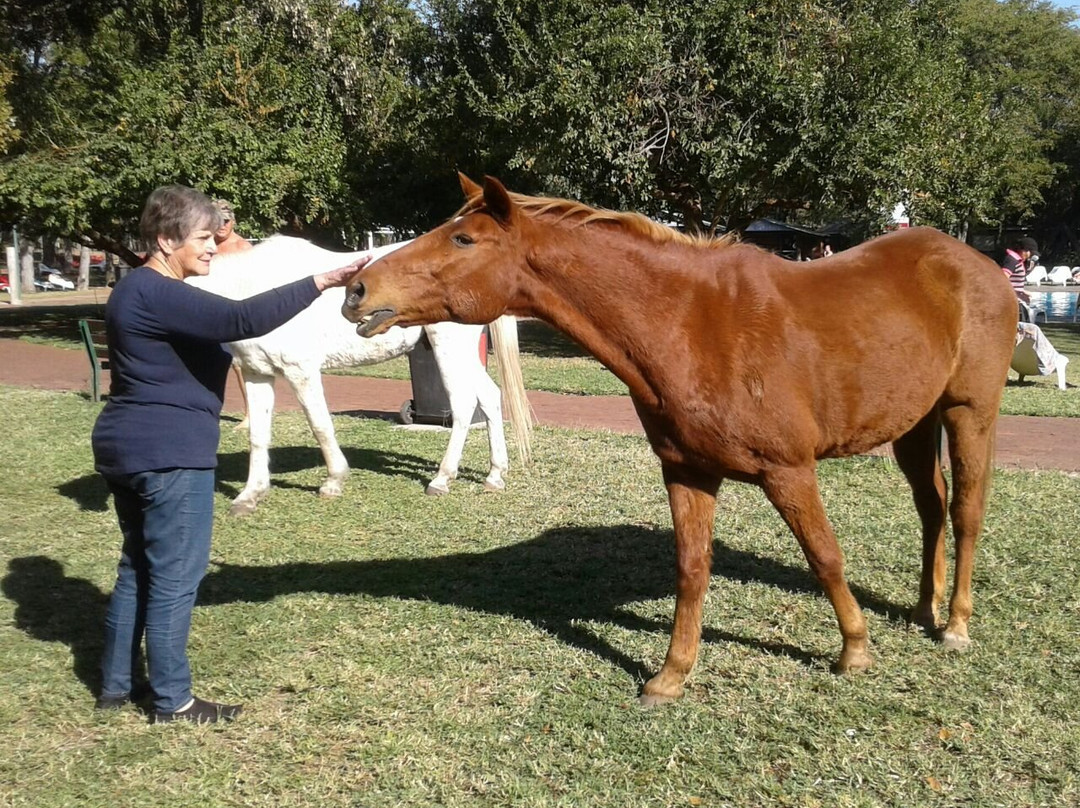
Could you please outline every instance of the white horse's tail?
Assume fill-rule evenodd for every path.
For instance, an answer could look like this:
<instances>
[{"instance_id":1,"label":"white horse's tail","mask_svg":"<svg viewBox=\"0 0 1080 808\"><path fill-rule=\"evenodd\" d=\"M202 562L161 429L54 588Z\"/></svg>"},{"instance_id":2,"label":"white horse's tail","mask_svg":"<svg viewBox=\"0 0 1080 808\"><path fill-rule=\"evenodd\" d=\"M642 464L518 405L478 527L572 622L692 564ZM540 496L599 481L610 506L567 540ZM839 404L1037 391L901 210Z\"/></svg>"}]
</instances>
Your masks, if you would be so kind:
<instances>
[{"instance_id":1,"label":"white horse's tail","mask_svg":"<svg viewBox=\"0 0 1080 808\"><path fill-rule=\"evenodd\" d=\"M533 414L527 398L520 364L517 322L516 317L505 315L490 324L490 329L504 403L504 410L509 421L521 462L526 465L531 459L531 432L533 421Z\"/></svg>"}]
</instances>

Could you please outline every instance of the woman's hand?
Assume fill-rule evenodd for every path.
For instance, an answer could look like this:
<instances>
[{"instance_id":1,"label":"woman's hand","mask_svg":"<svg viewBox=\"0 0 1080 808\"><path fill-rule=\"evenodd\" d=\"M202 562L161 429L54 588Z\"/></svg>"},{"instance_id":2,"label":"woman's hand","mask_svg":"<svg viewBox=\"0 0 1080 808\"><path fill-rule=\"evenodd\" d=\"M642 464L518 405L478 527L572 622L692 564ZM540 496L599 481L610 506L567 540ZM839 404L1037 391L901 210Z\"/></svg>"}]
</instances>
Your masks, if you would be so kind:
<instances>
[{"instance_id":1,"label":"woman's hand","mask_svg":"<svg viewBox=\"0 0 1080 808\"><path fill-rule=\"evenodd\" d=\"M366 255L351 264L323 273L313 276L319 292L325 291L326 289L344 286L351 278L371 260L371 255Z\"/></svg>"}]
</instances>

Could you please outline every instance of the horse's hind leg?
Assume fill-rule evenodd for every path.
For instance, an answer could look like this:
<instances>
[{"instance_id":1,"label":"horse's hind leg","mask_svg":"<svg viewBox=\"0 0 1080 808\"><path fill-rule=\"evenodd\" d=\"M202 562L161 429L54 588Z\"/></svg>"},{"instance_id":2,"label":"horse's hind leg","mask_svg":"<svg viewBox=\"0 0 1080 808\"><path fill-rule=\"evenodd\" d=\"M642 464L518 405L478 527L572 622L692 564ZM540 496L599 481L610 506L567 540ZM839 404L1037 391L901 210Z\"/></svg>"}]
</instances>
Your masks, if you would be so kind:
<instances>
[{"instance_id":1,"label":"horse's hind leg","mask_svg":"<svg viewBox=\"0 0 1080 808\"><path fill-rule=\"evenodd\" d=\"M477 377L477 395L480 407L486 420L489 442L490 467L484 486L487 491L499 492L505 489L505 482L503 478L509 467L507 446L505 436L500 389L485 371Z\"/></svg>"},{"instance_id":2,"label":"horse's hind leg","mask_svg":"<svg viewBox=\"0 0 1080 808\"><path fill-rule=\"evenodd\" d=\"M765 493L796 537L811 568L821 583L837 617L843 641L840 657L834 666L835 671L841 673L869 668L873 661L868 650L868 637L865 619L847 584L843 570L843 556L821 500L814 466L770 469L763 477L762 484Z\"/></svg>"},{"instance_id":3,"label":"horse's hind leg","mask_svg":"<svg viewBox=\"0 0 1080 808\"><path fill-rule=\"evenodd\" d=\"M936 408L908 432L893 443L896 461L911 487L915 506L922 524L922 572L920 581L919 598L911 617L911 621L931 632L936 631L940 604L944 596L945 576L945 542L947 486L941 468L939 453L940 420Z\"/></svg>"},{"instance_id":4,"label":"horse's hind leg","mask_svg":"<svg viewBox=\"0 0 1080 808\"><path fill-rule=\"evenodd\" d=\"M953 485L953 493L950 512L955 540L955 571L949 618L942 639L947 648L962 649L970 645L968 626L973 607L971 588L976 540L981 531L992 469L994 432L996 410L982 413L969 406L959 405L943 410L942 417L948 436Z\"/></svg>"},{"instance_id":5,"label":"horse's hind leg","mask_svg":"<svg viewBox=\"0 0 1080 808\"><path fill-rule=\"evenodd\" d=\"M331 497L340 496L343 492L344 481L349 474L349 467L336 439L336 434L326 401L320 373L317 369L298 367L290 367L285 370L285 375L293 389L302 408L320 448L327 467L327 477L319 490L320 496Z\"/></svg>"},{"instance_id":6,"label":"horse's hind leg","mask_svg":"<svg viewBox=\"0 0 1080 808\"><path fill-rule=\"evenodd\" d=\"M488 375L480 360L478 348L482 327L451 324L440 324L426 329L451 409L452 417L451 434L437 473L425 490L430 495L448 494L450 481L456 478L472 418L478 402L487 422L491 459L489 474L485 481L485 490L500 491L506 486L502 478L508 465L500 402L501 392Z\"/></svg>"},{"instance_id":7,"label":"horse's hind leg","mask_svg":"<svg viewBox=\"0 0 1080 808\"><path fill-rule=\"evenodd\" d=\"M269 456L275 393L273 376L261 375L246 371L244 375L248 406L249 430L249 465L248 478L244 488L230 506L229 514L233 516L247 515L253 512L270 487Z\"/></svg>"}]
</instances>

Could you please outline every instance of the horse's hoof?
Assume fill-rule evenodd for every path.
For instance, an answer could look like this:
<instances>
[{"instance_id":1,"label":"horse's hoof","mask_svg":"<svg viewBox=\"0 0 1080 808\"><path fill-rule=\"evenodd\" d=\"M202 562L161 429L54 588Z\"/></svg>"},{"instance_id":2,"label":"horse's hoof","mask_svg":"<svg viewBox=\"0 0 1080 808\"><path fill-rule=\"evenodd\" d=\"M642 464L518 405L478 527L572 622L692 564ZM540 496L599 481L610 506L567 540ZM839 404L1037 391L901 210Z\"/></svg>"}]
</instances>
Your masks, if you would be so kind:
<instances>
[{"instance_id":1,"label":"horse's hoof","mask_svg":"<svg viewBox=\"0 0 1080 808\"><path fill-rule=\"evenodd\" d=\"M938 625L938 615L931 609L926 609L916 608L909 617L909 622L914 625L918 626L924 630L931 633L936 632Z\"/></svg>"},{"instance_id":2,"label":"horse's hoof","mask_svg":"<svg viewBox=\"0 0 1080 808\"><path fill-rule=\"evenodd\" d=\"M319 493L320 497L327 498L332 498L341 497L343 494L343 490L341 486L335 483L333 484L328 483L319 488Z\"/></svg>"},{"instance_id":3,"label":"horse's hoof","mask_svg":"<svg viewBox=\"0 0 1080 808\"><path fill-rule=\"evenodd\" d=\"M235 501L230 507L228 512L230 516L237 517L249 515L255 511L256 507L256 503L251 501Z\"/></svg>"},{"instance_id":4,"label":"horse's hoof","mask_svg":"<svg viewBox=\"0 0 1080 808\"><path fill-rule=\"evenodd\" d=\"M648 709L672 703L677 700L678 696L672 696L657 694L649 694L643 693L638 700L639 706L644 709Z\"/></svg>"},{"instance_id":5,"label":"horse's hoof","mask_svg":"<svg viewBox=\"0 0 1080 808\"><path fill-rule=\"evenodd\" d=\"M505 482L500 480L498 483L489 480L485 480L484 487L484 492L499 493L505 491Z\"/></svg>"},{"instance_id":6,"label":"horse's hoof","mask_svg":"<svg viewBox=\"0 0 1080 808\"><path fill-rule=\"evenodd\" d=\"M425 493L426 495L435 497L449 495L449 488L436 486L433 484L429 484L425 489Z\"/></svg>"},{"instance_id":7,"label":"horse's hoof","mask_svg":"<svg viewBox=\"0 0 1080 808\"><path fill-rule=\"evenodd\" d=\"M841 675L858 673L867 670L873 666L873 659L871 655L864 651L856 652L842 653L840 658L833 664L832 669L833 673Z\"/></svg>"},{"instance_id":8,"label":"horse's hoof","mask_svg":"<svg viewBox=\"0 0 1080 808\"><path fill-rule=\"evenodd\" d=\"M971 639L966 635L962 635L948 631L942 633L942 643L945 648L952 651L964 651L971 647Z\"/></svg>"}]
</instances>

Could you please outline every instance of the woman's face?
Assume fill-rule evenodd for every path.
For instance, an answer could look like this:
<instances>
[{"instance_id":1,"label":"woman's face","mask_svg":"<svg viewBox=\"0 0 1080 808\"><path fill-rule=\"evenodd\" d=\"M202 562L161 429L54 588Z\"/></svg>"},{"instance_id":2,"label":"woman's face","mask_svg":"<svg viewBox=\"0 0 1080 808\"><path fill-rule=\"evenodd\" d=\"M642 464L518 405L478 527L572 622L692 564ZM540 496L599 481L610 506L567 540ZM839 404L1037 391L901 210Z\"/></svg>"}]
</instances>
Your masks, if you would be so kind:
<instances>
[{"instance_id":1,"label":"woman's face","mask_svg":"<svg viewBox=\"0 0 1080 808\"><path fill-rule=\"evenodd\" d=\"M208 275L210 267L210 262L217 250L213 231L206 229L200 229L194 231L187 239L174 248L167 258L168 263L172 269L181 279L198 275Z\"/></svg>"},{"instance_id":2,"label":"woman's face","mask_svg":"<svg viewBox=\"0 0 1080 808\"><path fill-rule=\"evenodd\" d=\"M233 231L234 227L234 223L232 219L228 219L223 222L221 227L216 231L215 236L216 240L219 242L223 241L229 237Z\"/></svg>"}]
</instances>

